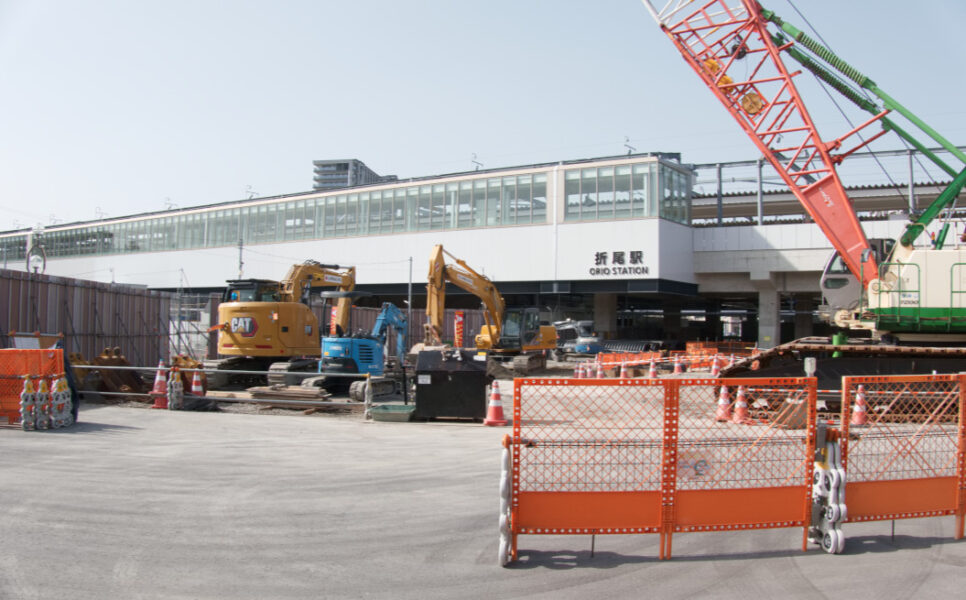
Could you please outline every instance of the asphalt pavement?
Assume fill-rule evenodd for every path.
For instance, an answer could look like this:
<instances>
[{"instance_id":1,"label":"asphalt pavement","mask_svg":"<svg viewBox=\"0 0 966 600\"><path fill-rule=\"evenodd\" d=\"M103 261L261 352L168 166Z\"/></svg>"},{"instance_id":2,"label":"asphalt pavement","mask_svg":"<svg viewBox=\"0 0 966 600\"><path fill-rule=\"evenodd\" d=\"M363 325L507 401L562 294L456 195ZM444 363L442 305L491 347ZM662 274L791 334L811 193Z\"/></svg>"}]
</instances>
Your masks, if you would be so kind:
<instances>
[{"instance_id":1,"label":"asphalt pavement","mask_svg":"<svg viewBox=\"0 0 966 600\"><path fill-rule=\"evenodd\" d=\"M81 411L80 422L69 429L37 432L0 428L0 599L214 598L223 599L315 598L432 599L473 598L850 598L954 598L966 590L966 540L953 540L954 517L895 521L870 523L843 525L848 541L843 555L827 555L815 546L801 552L801 529L676 534L671 561L659 561L657 535L597 536L592 556L590 536L520 536L520 560L506 569L498 565L498 482L502 436L511 430L464 422L404 423L365 422L359 417L174 412L90 404Z\"/></svg>"}]
</instances>

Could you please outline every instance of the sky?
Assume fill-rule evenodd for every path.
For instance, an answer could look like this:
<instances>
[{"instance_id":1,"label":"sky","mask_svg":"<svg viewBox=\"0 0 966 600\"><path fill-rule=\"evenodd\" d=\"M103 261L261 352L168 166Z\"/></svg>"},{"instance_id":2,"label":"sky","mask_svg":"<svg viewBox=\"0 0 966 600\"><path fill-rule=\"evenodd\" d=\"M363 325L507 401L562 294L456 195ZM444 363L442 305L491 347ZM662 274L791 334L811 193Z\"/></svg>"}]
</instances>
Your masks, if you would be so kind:
<instances>
[{"instance_id":1,"label":"sky","mask_svg":"<svg viewBox=\"0 0 966 600\"><path fill-rule=\"evenodd\" d=\"M356 157L381 174L415 177L473 170L474 160L489 168L621 154L628 150L678 152L688 164L757 159L754 146L679 56L639 0L423 0L268 0L132 2L128 0L0 0L0 231L308 191L312 188L312 160ZM959 40L966 21L966 4L958 0L792 0L769 0L762 3L807 32L812 26L831 48L956 144L966 144L966 107L962 71L966 48ZM845 133L844 120L822 93L806 103L821 132ZM886 149L902 147L891 137Z\"/></svg>"}]
</instances>

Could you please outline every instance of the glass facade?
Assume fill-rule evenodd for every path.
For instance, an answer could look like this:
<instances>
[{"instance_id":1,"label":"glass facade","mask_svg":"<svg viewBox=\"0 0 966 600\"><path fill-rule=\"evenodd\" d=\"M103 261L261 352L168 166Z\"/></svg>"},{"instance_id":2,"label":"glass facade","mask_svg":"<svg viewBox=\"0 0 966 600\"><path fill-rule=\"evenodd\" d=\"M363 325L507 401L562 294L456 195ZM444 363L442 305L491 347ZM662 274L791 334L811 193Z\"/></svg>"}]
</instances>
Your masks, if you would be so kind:
<instances>
[{"instance_id":1,"label":"glass facade","mask_svg":"<svg viewBox=\"0 0 966 600\"><path fill-rule=\"evenodd\" d=\"M591 221L630 218L659 217L684 224L690 223L690 173L683 167L677 168L664 163L642 163L568 169L564 172L565 221Z\"/></svg>"},{"instance_id":2,"label":"glass facade","mask_svg":"<svg viewBox=\"0 0 966 600\"><path fill-rule=\"evenodd\" d=\"M60 257L218 247L279 242L474 228L548 224L548 208L554 201L549 195L555 171L553 166L540 165L523 174L503 175L482 173L461 178L431 179L417 183L401 182L376 189L355 188L331 192L316 192L267 201L261 200L79 226L50 227L43 232L43 242L48 257ZM587 221L658 217L688 224L690 209L690 174L686 169L650 158L629 157L625 163L597 166L588 161L578 168L563 168L563 221ZM26 235L9 235L0 237L9 259L23 258Z\"/></svg>"}]
</instances>

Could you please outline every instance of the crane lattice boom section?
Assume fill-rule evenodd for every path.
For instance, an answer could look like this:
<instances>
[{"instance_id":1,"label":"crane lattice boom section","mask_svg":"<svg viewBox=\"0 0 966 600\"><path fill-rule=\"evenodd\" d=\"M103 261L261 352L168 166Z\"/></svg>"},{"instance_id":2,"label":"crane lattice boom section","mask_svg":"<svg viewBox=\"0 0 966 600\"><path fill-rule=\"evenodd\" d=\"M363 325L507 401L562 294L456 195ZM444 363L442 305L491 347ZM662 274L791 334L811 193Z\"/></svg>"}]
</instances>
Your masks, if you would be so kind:
<instances>
[{"instance_id":1,"label":"crane lattice boom section","mask_svg":"<svg viewBox=\"0 0 966 600\"><path fill-rule=\"evenodd\" d=\"M784 180L842 256L852 272L866 283L877 275L874 259L862 256L869 244L834 167L840 159L829 152L839 149L845 139L877 121L878 117L869 120L858 128L831 142L823 142L794 85L793 77L799 73L790 73L778 54L785 46L778 46L767 29L768 21L762 16L760 6L752 0L683 0L669 2L659 10L646 0L645 5L687 62L730 113Z\"/></svg>"}]
</instances>

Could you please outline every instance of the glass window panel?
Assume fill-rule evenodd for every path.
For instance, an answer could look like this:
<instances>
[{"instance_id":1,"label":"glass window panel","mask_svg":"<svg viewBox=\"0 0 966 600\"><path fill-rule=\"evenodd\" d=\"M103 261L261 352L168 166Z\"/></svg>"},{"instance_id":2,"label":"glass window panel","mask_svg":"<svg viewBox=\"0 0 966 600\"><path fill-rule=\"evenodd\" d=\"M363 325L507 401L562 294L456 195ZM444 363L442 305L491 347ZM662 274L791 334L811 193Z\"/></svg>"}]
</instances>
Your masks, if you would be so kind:
<instances>
[{"instance_id":1,"label":"glass window panel","mask_svg":"<svg viewBox=\"0 0 966 600\"><path fill-rule=\"evenodd\" d=\"M348 218L347 214L348 210L348 197L345 195L339 195L336 200L336 236L341 237L346 236Z\"/></svg>"},{"instance_id":2,"label":"glass window panel","mask_svg":"<svg viewBox=\"0 0 966 600\"><path fill-rule=\"evenodd\" d=\"M623 218L631 216L632 167L629 165L622 165L615 168L614 203L615 212L614 214L616 218Z\"/></svg>"},{"instance_id":3,"label":"glass window panel","mask_svg":"<svg viewBox=\"0 0 966 600\"><path fill-rule=\"evenodd\" d=\"M394 190L387 190L383 192L383 198L381 207L382 215L380 221L381 224L380 229L383 233L391 233L393 230L395 215L395 209Z\"/></svg>"},{"instance_id":4,"label":"glass window panel","mask_svg":"<svg viewBox=\"0 0 966 600\"><path fill-rule=\"evenodd\" d=\"M418 186L407 188L406 195L407 202L406 206L407 212L407 231L416 231L420 229L420 221L423 216L420 209L420 195Z\"/></svg>"},{"instance_id":5,"label":"glass window panel","mask_svg":"<svg viewBox=\"0 0 966 600\"><path fill-rule=\"evenodd\" d=\"M486 206L486 180L476 180L473 182L472 219L472 225L476 227L481 227L485 224Z\"/></svg>"},{"instance_id":6,"label":"glass window panel","mask_svg":"<svg viewBox=\"0 0 966 600\"><path fill-rule=\"evenodd\" d=\"M532 219L531 215L533 204L532 194L533 188L533 175L517 176L516 201L516 223L530 223Z\"/></svg>"},{"instance_id":7,"label":"glass window panel","mask_svg":"<svg viewBox=\"0 0 966 600\"><path fill-rule=\"evenodd\" d=\"M547 177L544 173L540 175L534 175L533 180L533 187L531 205L531 219L533 223L547 223Z\"/></svg>"},{"instance_id":8,"label":"glass window panel","mask_svg":"<svg viewBox=\"0 0 966 600\"><path fill-rule=\"evenodd\" d=\"M430 227L433 229L442 229L448 221L448 217L450 213L449 208L446 202L445 186L441 184L432 185L432 198L430 216Z\"/></svg>"},{"instance_id":9,"label":"glass window panel","mask_svg":"<svg viewBox=\"0 0 966 600\"><path fill-rule=\"evenodd\" d=\"M581 203L582 207L581 212L581 218L584 220L592 220L597 218L597 168L587 168L581 170Z\"/></svg>"},{"instance_id":10,"label":"glass window panel","mask_svg":"<svg viewBox=\"0 0 966 600\"><path fill-rule=\"evenodd\" d=\"M498 178L487 179L487 226L501 225L501 180Z\"/></svg>"},{"instance_id":11,"label":"glass window panel","mask_svg":"<svg viewBox=\"0 0 966 600\"><path fill-rule=\"evenodd\" d=\"M457 203L456 216L457 220L456 227L462 228L471 226L473 222L473 184L471 181L464 181L459 184Z\"/></svg>"},{"instance_id":12,"label":"glass window panel","mask_svg":"<svg viewBox=\"0 0 966 600\"><path fill-rule=\"evenodd\" d=\"M459 194L459 183L452 182L446 184L445 201L446 205L447 217L444 223L444 228L451 229L459 227L459 213L460 209Z\"/></svg>"},{"instance_id":13,"label":"glass window panel","mask_svg":"<svg viewBox=\"0 0 966 600\"><path fill-rule=\"evenodd\" d=\"M361 235L365 235L367 232L369 199L369 192L358 194L356 224L354 233Z\"/></svg>"},{"instance_id":14,"label":"glass window panel","mask_svg":"<svg viewBox=\"0 0 966 600\"><path fill-rule=\"evenodd\" d=\"M372 233L376 233L381 231L380 223L382 216L381 204L382 200L382 191L377 191L368 195L367 209L369 217L368 220L368 231Z\"/></svg>"},{"instance_id":15,"label":"glass window panel","mask_svg":"<svg viewBox=\"0 0 966 600\"><path fill-rule=\"evenodd\" d=\"M632 216L644 217L656 216L654 204L651 199L653 198L650 187L651 176L650 175L650 165L646 164L638 164L633 166L632 181Z\"/></svg>"},{"instance_id":16,"label":"glass window panel","mask_svg":"<svg viewBox=\"0 0 966 600\"><path fill-rule=\"evenodd\" d=\"M418 216L417 223L417 230L423 231L430 229L432 210L432 187L427 185L419 188Z\"/></svg>"},{"instance_id":17,"label":"glass window panel","mask_svg":"<svg viewBox=\"0 0 966 600\"><path fill-rule=\"evenodd\" d=\"M502 222L506 224L512 224L516 222L516 177L504 177L502 180Z\"/></svg>"},{"instance_id":18,"label":"glass window panel","mask_svg":"<svg viewBox=\"0 0 966 600\"><path fill-rule=\"evenodd\" d=\"M567 170L565 173L565 183L564 188L566 204L565 205L565 221L580 220L581 208L580 179L580 172L577 170Z\"/></svg>"},{"instance_id":19,"label":"glass window panel","mask_svg":"<svg viewBox=\"0 0 966 600\"><path fill-rule=\"evenodd\" d=\"M614 167L603 167L598 170L597 192L598 204L598 219L612 219L614 214Z\"/></svg>"}]
</instances>

